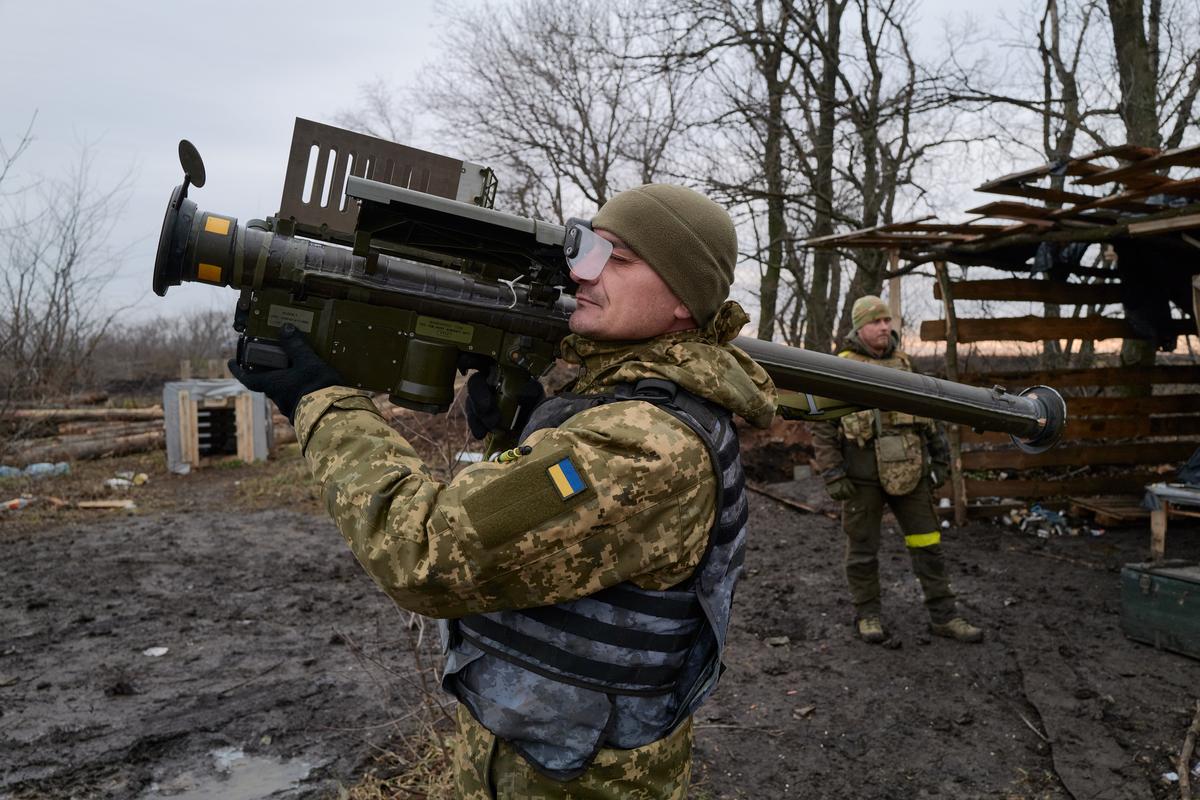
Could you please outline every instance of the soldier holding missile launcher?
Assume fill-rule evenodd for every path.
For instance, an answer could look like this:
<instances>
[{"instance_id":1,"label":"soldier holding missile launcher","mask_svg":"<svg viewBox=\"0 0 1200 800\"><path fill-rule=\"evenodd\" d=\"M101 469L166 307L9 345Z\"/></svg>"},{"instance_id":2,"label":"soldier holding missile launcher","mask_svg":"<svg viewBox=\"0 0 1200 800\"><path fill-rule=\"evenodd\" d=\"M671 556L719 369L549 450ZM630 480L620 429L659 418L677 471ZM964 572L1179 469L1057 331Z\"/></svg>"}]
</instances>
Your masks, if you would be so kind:
<instances>
[{"instance_id":1,"label":"soldier holding missile launcher","mask_svg":"<svg viewBox=\"0 0 1200 800\"><path fill-rule=\"evenodd\" d=\"M294 421L301 447L325 495L327 507L363 567L401 607L443 619L448 661L443 686L457 697L460 737L454 764L462 797L685 797L690 773L691 715L716 686L735 584L744 558L747 506L733 413L760 427L769 424L777 405L773 385L763 369L730 343L747 319L740 307L726 300L737 252L735 230L725 210L683 186L648 185L619 194L602 207L592 224L611 252L600 264L571 273L579 287L562 356L584 367L574 391L539 404L524 427L518 459L470 465L446 485L431 478L412 447L381 418L367 393L338 385L338 376L295 334L283 339L292 367L256 374L229 363L235 377L272 398Z\"/></svg>"}]
</instances>

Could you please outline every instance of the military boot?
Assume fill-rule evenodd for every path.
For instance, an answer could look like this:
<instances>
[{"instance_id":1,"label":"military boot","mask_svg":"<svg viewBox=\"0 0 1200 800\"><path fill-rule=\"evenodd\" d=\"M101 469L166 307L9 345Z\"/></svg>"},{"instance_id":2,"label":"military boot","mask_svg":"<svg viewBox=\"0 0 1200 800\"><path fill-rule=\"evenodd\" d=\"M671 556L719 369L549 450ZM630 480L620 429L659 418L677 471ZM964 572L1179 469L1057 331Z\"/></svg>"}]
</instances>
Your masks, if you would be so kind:
<instances>
[{"instance_id":1,"label":"military boot","mask_svg":"<svg viewBox=\"0 0 1200 800\"><path fill-rule=\"evenodd\" d=\"M859 637L865 642L873 644L877 644L882 642L888 637L883 627L880 617L876 616L863 616L856 619L856 627Z\"/></svg>"},{"instance_id":2,"label":"military boot","mask_svg":"<svg viewBox=\"0 0 1200 800\"><path fill-rule=\"evenodd\" d=\"M978 643L983 641L984 635L983 630L969 623L961 617L956 617L945 623L930 623L930 630L935 635L967 643Z\"/></svg>"}]
</instances>

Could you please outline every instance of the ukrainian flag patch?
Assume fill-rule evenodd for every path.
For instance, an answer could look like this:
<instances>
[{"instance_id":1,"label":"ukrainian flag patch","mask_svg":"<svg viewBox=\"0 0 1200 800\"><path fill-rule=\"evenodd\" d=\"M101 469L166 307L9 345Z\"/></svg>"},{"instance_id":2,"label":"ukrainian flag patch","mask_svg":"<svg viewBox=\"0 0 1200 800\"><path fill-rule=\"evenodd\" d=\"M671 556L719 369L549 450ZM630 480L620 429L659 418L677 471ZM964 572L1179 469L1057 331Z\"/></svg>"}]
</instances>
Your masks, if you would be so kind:
<instances>
[{"instance_id":1,"label":"ukrainian flag patch","mask_svg":"<svg viewBox=\"0 0 1200 800\"><path fill-rule=\"evenodd\" d=\"M588 487L569 458L564 458L546 469L555 488L563 501L578 494Z\"/></svg>"}]
</instances>

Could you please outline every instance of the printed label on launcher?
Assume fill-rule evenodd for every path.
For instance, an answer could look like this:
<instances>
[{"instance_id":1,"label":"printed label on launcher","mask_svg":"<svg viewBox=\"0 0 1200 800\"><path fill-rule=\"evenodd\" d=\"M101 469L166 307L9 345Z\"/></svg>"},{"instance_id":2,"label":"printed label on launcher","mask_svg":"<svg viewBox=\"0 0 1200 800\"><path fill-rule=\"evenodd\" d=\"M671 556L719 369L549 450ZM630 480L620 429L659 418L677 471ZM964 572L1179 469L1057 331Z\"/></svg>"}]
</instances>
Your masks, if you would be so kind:
<instances>
[{"instance_id":1,"label":"printed label on launcher","mask_svg":"<svg viewBox=\"0 0 1200 800\"><path fill-rule=\"evenodd\" d=\"M474 329L472 325L418 315L415 327L415 333L419 336L460 344L470 344L473 338Z\"/></svg>"},{"instance_id":2,"label":"printed label on launcher","mask_svg":"<svg viewBox=\"0 0 1200 800\"><path fill-rule=\"evenodd\" d=\"M305 333L311 332L314 316L314 312L287 306L271 305L268 317L268 325L272 327L281 327L285 324L289 323Z\"/></svg>"}]
</instances>

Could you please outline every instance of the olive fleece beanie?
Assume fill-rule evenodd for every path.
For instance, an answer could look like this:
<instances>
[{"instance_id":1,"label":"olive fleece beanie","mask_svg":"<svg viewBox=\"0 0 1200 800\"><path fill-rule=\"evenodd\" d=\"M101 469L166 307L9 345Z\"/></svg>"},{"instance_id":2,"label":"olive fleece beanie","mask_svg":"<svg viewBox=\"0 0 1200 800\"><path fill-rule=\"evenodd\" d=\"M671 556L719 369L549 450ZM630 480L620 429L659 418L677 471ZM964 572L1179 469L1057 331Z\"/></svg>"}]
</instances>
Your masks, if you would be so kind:
<instances>
[{"instance_id":1,"label":"olive fleece beanie","mask_svg":"<svg viewBox=\"0 0 1200 800\"><path fill-rule=\"evenodd\" d=\"M857 299L852 308L852 322L853 330L857 331L867 324L876 320L893 316L891 309L879 296L867 295Z\"/></svg>"},{"instance_id":2,"label":"olive fleece beanie","mask_svg":"<svg viewBox=\"0 0 1200 800\"><path fill-rule=\"evenodd\" d=\"M737 257L737 240L733 222L726 210L702 194L682 186L666 184L648 184L617 194L602 206L592 222L594 228L607 230L620 238L654 269L690 311L700 326L707 324L728 296Z\"/></svg>"}]
</instances>

